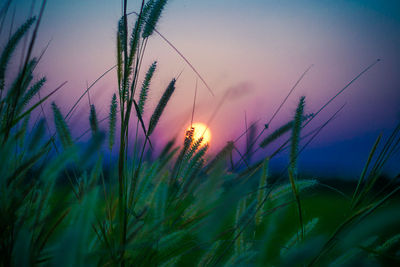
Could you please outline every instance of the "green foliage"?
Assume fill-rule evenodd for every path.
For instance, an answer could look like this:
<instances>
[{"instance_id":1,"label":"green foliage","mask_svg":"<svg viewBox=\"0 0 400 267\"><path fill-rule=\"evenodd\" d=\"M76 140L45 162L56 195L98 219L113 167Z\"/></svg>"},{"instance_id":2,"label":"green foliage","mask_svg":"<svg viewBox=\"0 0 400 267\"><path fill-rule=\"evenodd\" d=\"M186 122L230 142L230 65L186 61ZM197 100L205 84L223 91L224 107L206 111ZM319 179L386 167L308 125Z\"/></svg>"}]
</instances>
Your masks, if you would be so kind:
<instances>
[{"instance_id":1,"label":"green foliage","mask_svg":"<svg viewBox=\"0 0 400 267\"><path fill-rule=\"evenodd\" d=\"M53 113L54 119L54 121L58 135L60 139L62 146L66 149L73 145L72 137L71 136L68 125L67 124L64 119L64 118L56 104L53 101L52 106Z\"/></svg>"},{"instance_id":2,"label":"green foliage","mask_svg":"<svg viewBox=\"0 0 400 267\"><path fill-rule=\"evenodd\" d=\"M285 184L280 186L279 186L272 190L269 196L272 201L284 199L285 197L286 196L292 192L292 188L291 184ZM299 192L308 189L315 187L318 183L317 180L301 180L296 182L296 186Z\"/></svg>"},{"instance_id":3,"label":"green foliage","mask_svg":"<svg viewBox=\"0 0 400 267\"><path fill-rule=\"evenodd\" d=\"M219 248L222 242L223 241L217 241L213 243L211 247L207 250L206 251L199 261L198 266L204 267L205 266L209 266L212 259L218 251Z\"/></svg>"},{"instance_id":4,"label":"green foliage","mask_svg":"<svg viewBox=\"0 0 400 267\"><path fill-rule=\"evenodd\" d=\"M370 202L368 197L375 185L383 171L383 169L388 160L397 152L400 147L400 123L398 123L392 132L379 153L376 157L374 164L370 166L372 158L374 157L381 139L380 135L376 140L370 153L366 164L361 174L356 190L353 195L352 204L352 208L359 206L363 202ZM369 167L371 167L368 174L367 175L367 171Z\"/></svg>"},{"instance_id":5,"label":"green foliage","mask_svg":"<svg viewBox=\"0 0 400 267\"><path fill-rule=\"evenodd\" d=\"M287 242L283 248L281 250L281 256L284 256L287 252L288 250L292 248L298 244L301 235L303 230L301 229L294 234ZM304 234L307 235L314 229L317 224L319 220L318 218L314 218L305 225L304 230Z\"/></svg>"},{"instance_id":6,"label":"green foliage","mask_svg":"<svg viewBox=\"0 0 400 267\"><path fill-rule=\"evenodd\" d=\"M235 236L237 236L234 246L234 250L236 255L239 255L243 253L245 249L244 248L244 238L241 229L245 217L246 205L246 198L240 200L236 211L235 222L235 227L236 229Z\"/></svg>"},{"instance_id":7,"label":"green foliage","mask_svg":"<svg viewBox=\"0 0 400 267\"><path fill-rule=\"evenodd\" d=\"M53 265L72 266L274 266L299 264L310 265L349 264L361 259L372 262L384 259L398 260L399 233L388 225L398 225L400 217L391 210L398 210L398 199L392 199L400 191L400 187L389 187L375 194L376 185L385 164L399 149L400 124L396 127L379 154L375 156L381 137L375 142L351 201L320 189L321 183L314 179L300 179L297 164L302 125L309 116L304 116L304 96L300 100L294 118L262 141L260 147L266 147L291 129L288 182L284 182L269 171L270 157L244 171L228 171L225 161L237 147L232 140L211 160L207 154L209 147L202 144L202 139L193 140L193 129L188 130L180 150L172 139L158 156L145 161L146 147L175 89L175 78L167 87L150 119L147 130L142 116L151 80L156 68L156 61L151 65L144 78L138 102L133 99L147 39L153 32L167 1L150 0L142 6L140 15L133 29L127 49L128 31L123 17L118 23L117 44L117 71L119 98L114 94L110 104L108 135L108 146L111 151L115 143L118 104L121 118L118 163L111 161L105 166L100 148L103 144L95 107L91 104L89 122L93 136L86 147L75 146L68 125L55 102L51 104L57 136L64 149L57 150L54 134L45 132L47 122L43 119L31 124L32 111L44 102L51 94L36 103L30 103L47 81L43 78L36 80L34 73L37 59L29 59L9 88L4 88L5 73L13 52L34 21L29 19L13 36L0 55L0 80L6 95L1 94L0 169L0 266ZM144 144L137 137L132 148L128 143L132 105L143 130ZM375 214L378 210L389 211L390 216ZM142 149L140 158L136 158L138 148ZM252 149L248 144L246 152L251 153ZM373 233L372 226L380 230Z\"/></svg>"}]
</instances>

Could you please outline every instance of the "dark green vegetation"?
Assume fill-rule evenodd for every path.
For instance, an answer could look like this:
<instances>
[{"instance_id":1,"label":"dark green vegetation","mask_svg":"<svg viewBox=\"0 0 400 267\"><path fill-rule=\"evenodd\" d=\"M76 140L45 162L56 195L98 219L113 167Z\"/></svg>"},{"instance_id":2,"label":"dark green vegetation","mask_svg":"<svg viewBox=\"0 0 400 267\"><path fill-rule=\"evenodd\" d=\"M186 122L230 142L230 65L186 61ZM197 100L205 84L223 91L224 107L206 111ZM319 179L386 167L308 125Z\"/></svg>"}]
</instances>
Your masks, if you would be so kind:
<instances>
[{"instance_id":1,"label":"dark green vegetation","mask_svg":"<svg viewBox=\"0 0 400 267\"><path fill-rule=\"evenodd\" d=\"M296 265L393 264L399 261L400 222L399 203L395 197L399 189L394 178L383 184L380 179L385 163L399 150L400 136L400 124L384 142L379 135L357 183L350 194L334 190L316 180L302 179L297 168L297 159L303 148L299 147L302 130L326 105L315 114L304 114L305 98L301 98L293 118L258 143L264 148L286 133L291 133L290 138L270 156L240 172L228 171L226 162L235 147L235 142L229 142L213 159L207 156L207 145L201 146L199 140L193 140L193 129L188 131L181 147L176 147L173 142L168 143L157 158L151 162L143 160L146 149L151 149L151 136L175 88L175 79L171 80L154 111L149 122L144 121L141 115L146 109L145 102L157 64L150 65L142 84L138 80L141 64L148 41L167 1L150 0L143 4L133 28L129 29L125 3L124 14L118 24L117 43L117 62L118 90L111 100L108 132L100 131L95 105L91 106L88 120L92 134L89 144L83 148L76 145L66 122L73 109L65 117L54 102L52 108L56 134L46 135L46 120L30 121L31 116L52 93L42 98L38 94L47 79L34 80L34 71L39 59L31 56L36 34L31 37L23 66L15 78L8 78L7 71L14 52L29 30L37 31L41 16L27 20L12 36L0 54L0 143L0 254L1 266L47 265L68 266L106 265L165 266L234 266ZM286 175L271 176L269 170L269 160L285 148L291 151ZM119 144L118 163L110 165L106 170L101 148L104 143L113 149L116 136ZM136 116L137 133L146 136L142 145L136 137L133 148L128 145L131 115ZM0 15L5 17L8 1Z\"/></svg>"}]
</instances>

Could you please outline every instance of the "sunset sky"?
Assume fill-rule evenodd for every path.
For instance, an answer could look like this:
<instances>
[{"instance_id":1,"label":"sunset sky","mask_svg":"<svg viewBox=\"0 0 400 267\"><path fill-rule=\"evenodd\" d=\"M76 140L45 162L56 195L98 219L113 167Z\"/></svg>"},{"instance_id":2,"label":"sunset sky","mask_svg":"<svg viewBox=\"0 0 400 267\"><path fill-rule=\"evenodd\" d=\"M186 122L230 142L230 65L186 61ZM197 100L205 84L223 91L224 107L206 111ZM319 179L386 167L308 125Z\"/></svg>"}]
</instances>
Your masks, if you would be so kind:
<instances>
[{"instance_id":1,"label":"sunset sky","mask_svg":"<svg viewBox=\"0 0 400 267\"><path fill-rule=\"evenodd\" d=\"M312 1L218 0L173 0L167 5L157 29L177 47L196 68L214 92L213 96L199 80L195 120L206 124L227 91L232 91L209 126L212 136L211 153L217 152L226 142L239 136L245 130L245 113L248 124L259 119L259 129L267 122L298 78L310 65L315 64L269 126L273 130L293 117L300 95L306 95L306 113L315 112L359 73L378 58L382 60L352 85L320 114L303 132L306 133L325 122L335 111L345 103L345 107L336 119L323 130L302 155L300 168L315 170L314 175L324 174L328 168L330 176L346 172L352 175L360 173L369 151L380 130L387 135L400 118L400 1L365 0L361 1L334 1L316 0ZM116 50L115 46L117 22L121 15L121 1L97 0L49 0L42 23L36 48L36 54L51 40L50 46L38 68L38 76L46 75L48 79L46 90L52 90L65 80L69 82L53 99L65 113L91 82L116 63ZM196 76L186 63L159 37L154 35L149 42L143 66L145 70L154 60L158 60L158 68L150 90L150 101L145 108L145 117L147 121L169 81L183 71L177 82L177 88L153 137L155 143L160 147L173 136L181 136L190 122ZM107 115L112 94L117 91L116 72L111 72L94 87L91 94L101 118ZM78 136L86 130L81 125L87 125L88 99L84 99L71 121L73 133ZM31 0L15 0L9 16L16 7L16 24L20 24L30 13ZM128 11L139 10L139 1L128 0ZM284 166L286 155L277 159L277 165ZM257 158L268 155L271 150L257 152ZM1 46L7 34L1 34ZM132 26L135 18L133 14L129 19ZM239 143L239 147L244 151L244 143ZM388 169L392 169L396 164L392 162ZM36 12L41 1L36 1Z\"/></svg>"}]
</instances>

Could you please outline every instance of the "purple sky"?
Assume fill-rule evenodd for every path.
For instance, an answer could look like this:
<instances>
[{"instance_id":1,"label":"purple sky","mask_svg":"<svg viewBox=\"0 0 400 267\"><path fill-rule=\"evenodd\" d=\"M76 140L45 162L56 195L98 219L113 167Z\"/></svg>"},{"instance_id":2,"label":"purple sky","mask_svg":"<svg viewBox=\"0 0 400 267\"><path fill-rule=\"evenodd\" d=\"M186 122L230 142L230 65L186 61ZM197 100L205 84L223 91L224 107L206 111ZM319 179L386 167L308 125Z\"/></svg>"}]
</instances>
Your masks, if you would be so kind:
<instances>
[{"instance_id":1,"label":"purple sky","mask_svg":"<svg viewBox=\"0 0 400 267\"><path fill-rule=\"evenodd\" d=\"M400 8L396 1L266 1L212 0L194 1L177 0L169 2L157 29L168 38L194 65L214 91L215 97L211 96L203 84L199 82L195 121L207 122L227 90L231 89L234 93L226 100L215 118L209 126L213 136L210 153L215 152L229 140L236 138L245 128L245 112L248 123L260 120L260 127L268 120L301 74L310 64L314 65L272 123L271 130L292 118L300 95L306 95L306 112L314 112L361 71L378 58L383 59L332 103L304 132L307 132L322 123L346 102L346 107L332 123L326 127L305 152L302 164L307 168L346 168L352 173L359 173L377 134L381 131L386 132L394 127L400 116ZM115 63L115 34L117 22L121 13L120 1L92 0L54 0L48 2L36 48L39 52L50 39L51 43L40 65L38 74L48 76L47 90L51 90L64 81L69 82L54 99L65 113L90 83ZM176 134L182 134L190 120L196 76L179 56L157 35L150 40L143 65L145 70L155 59L160 64L151 87L150 100L145 110L145 117L147 121L163 91L171 79L184 70L177 83L177 89L156 131L155 143L162 144ZM95 86L91 94L101 118L107 115L111 96L117 89L115 72L111 72ZM75 135L79 136L87 119L87 98L70 121ZM29 14L30 1L15 0L11 10L16 7L16 25ZM139 1L128 1L130 10L137 10ZM269 151L261 151L258 156L268 155ZM40 1L36 1L36 11Z\"/></svg>"}]
</instances>

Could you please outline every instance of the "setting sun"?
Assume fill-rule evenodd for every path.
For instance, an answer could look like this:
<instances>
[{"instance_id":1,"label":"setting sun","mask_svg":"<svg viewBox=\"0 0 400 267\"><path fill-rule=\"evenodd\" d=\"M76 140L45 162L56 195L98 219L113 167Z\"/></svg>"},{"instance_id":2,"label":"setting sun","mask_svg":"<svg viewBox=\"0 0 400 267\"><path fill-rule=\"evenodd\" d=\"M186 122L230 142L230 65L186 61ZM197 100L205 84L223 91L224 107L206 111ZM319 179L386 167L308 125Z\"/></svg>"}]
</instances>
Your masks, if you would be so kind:
<instances>
[{"instance_id":1,"label":"setting sun","mask_svg":"<svg viewBox=\"0 0 400 267\"><path fill-rule=\"evenodd\" d=\"M197 140L202 137L203 137L202 145L206 144L210 144L211 137L211 133L209 129L205 124L199 122L197 123L193 123L192 128L193 126L194 130L193 140ZM189 126L187 130L190 130L190 126Z\"/></svg>"}]
</instances>

